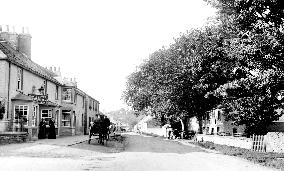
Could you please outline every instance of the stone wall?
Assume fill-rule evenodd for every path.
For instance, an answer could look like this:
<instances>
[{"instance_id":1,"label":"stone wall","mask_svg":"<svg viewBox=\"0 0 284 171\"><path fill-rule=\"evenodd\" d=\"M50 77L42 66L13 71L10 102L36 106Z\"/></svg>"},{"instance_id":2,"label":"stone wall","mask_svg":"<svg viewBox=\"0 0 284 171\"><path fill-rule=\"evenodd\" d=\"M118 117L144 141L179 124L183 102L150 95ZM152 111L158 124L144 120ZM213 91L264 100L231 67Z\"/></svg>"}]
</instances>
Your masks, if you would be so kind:
<instances>
[{"instance_id":1,"label":"stone wall","mask_svg":"<svg viewBox=\"0 0 284 171\"><path fill-rule=\"evenodd\" d=\"M165 137L166 133L166 129L164 128L148 128L142 131L144 133L152 134Z\"/></svg>"},{"instance_id":2,"label":"stone wall","mask_svg":"<svg viewBox=\"0 0 284 171\"><path fill-rule=\"evenodd\" d=\"M265 139L266 147L266 152L271 152L284 153L284 132L270 132L266 135Z\"/></svg>"},{"instance_id":3,"label":"stone wall","mask_svg":"<svg viewBox=\"0 0 284 171\"><path fill-rule=\"evenodd\" d=\"M198 142L199 141L207 141L212 142L216 144L226 145L231 146L243 148L247 149L251 149L252 147L252 140L251 138L241 137L225 136L211 135L207 135L199 134L196 137Z\"/></svg>"}]
</instances>

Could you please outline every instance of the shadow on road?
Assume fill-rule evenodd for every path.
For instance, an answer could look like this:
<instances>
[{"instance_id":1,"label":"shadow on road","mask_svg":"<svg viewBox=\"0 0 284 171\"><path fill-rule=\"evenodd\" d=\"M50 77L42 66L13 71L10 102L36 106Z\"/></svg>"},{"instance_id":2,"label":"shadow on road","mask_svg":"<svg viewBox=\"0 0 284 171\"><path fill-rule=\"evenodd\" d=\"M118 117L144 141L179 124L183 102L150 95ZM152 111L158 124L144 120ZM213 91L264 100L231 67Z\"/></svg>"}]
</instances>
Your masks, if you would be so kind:
<instances>
[{"instance_id":1,"label":"shadow on road","mask_svg":"<svg viewBox=\"0 0 284 171\"><path fill-rule=\"evenodd\" d=\"M143 136L139 135L124 135L125 137L124 146L125 144L125 152L144 152L165 153L173 153L182 154L194 152L206 152L198 147L195 147L184 145L176 141L172 140L168 140L164 138L160 137Z\"/></svg>"},{"instance_id":2,"label":"shadow on road","mask_svg":"<svg viewBox=\"0 0 284 171\"><path fill-rule=\"evenodd\" d=\"M71 146L69 146L73 148L77 148L81 149L94 151L102 153L118 153L124 151L125 147L124 139L125 139L124 137L120 136L121 137L111 138L109 140L106 144L102 145L98 143L97 139L92 139L89 145L87 141L77 144Z\"/></svg>"}]
</instances>

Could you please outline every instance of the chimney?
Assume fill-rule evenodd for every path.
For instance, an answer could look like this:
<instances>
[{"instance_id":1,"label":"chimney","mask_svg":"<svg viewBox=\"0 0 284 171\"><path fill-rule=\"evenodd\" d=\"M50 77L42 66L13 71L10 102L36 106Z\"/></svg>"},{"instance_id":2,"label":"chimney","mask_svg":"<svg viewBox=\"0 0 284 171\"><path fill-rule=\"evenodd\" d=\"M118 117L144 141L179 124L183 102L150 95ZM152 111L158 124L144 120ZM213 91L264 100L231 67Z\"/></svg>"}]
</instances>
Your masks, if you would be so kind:
<instances>
[{"instance_id":1,"label":"chimney","mask_svg":"<svg viewBox=\"0 0 284 171\"><path fill-rule=\"evenodd\" d=\"M6 25L6 31L4 31L2 26L0 26L0 38L5 40L6 41L10 43L15 50L17 49L18 39L18 37L16 33L14 32L9 32L9 25Z\"/></svg>"},{"instance_id":2,"label":"chimney","mask_svg":"<svg viewBox=\"0 0 284 171\"><path fill-rule=\"evenodd\" d=\"M22 33L18 35L18 51L24 54L30 59L31 59L31 38L32 38L30 34L28 32L28 28L26 28L26 32L28 33L25 33L25 29L23 26L22 31Z\"/></svg>"}]
</instances>

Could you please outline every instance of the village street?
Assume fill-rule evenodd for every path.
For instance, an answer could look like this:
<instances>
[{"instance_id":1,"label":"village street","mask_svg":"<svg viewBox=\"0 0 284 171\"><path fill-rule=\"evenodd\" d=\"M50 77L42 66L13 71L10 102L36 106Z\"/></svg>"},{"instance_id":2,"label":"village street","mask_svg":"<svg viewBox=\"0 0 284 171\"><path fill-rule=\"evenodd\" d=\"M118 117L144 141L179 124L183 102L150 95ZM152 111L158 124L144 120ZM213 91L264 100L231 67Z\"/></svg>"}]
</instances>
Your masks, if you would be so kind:
<instances>
[{"instance_id":1,"label":"village street","mask_svg":"<svg viewBox=\"0 0 284 171\"><path fill-rule=\"evenodd\" d=\"M182 143L157 137L152 137L131 133L122 135L125 137L123 142L112 140L108 142L107 146L98 145L96 141L91 141L91 145L87 143L88 136L82 136L62 137L52 140L48 139L19 144L0 145L0 170L22 170L69 170L67 171L76 170L142 170L208 170L248 170L253 171L270 170L270 169L254 164L239 158L227 156L209 151L205 151L192 145L183 145ZM183 144L189 144L184 141Z\"/></svg>"}]
</instances>

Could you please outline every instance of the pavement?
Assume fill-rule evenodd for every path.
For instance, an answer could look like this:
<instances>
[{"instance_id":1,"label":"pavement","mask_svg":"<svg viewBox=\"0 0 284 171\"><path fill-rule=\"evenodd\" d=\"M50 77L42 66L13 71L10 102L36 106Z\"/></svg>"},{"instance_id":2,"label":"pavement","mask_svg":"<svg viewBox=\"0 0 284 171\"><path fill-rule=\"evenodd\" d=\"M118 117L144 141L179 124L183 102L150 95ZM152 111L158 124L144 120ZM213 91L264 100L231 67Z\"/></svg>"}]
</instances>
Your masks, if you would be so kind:
<instances>
[{"instance_id":1,"label":"pavement","mask_svg":"<svg viewBox=\"0 0 284 171\"><path fill-rule=\"evenodd\" d=\"M73 136L60 136L55 139L41 139L34 141L34 143L39 144L57 145L60 146L70 146L81 143L85 142L89 140L89 135L77 135Z\"/></svg>"}]
</instances>

